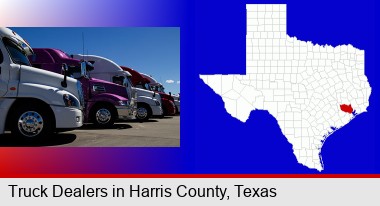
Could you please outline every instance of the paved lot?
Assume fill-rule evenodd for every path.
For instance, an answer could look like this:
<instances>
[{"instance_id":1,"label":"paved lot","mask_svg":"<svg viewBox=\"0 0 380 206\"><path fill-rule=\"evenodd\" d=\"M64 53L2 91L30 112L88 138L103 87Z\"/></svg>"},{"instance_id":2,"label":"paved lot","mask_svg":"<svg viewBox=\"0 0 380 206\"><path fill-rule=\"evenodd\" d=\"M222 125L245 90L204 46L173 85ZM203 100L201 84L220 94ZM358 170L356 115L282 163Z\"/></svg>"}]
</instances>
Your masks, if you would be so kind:
<instances>
[{"instance_id":1,"label":"paved lot","mask_svg":"<svg viewBox=\"0 0 380 206\"><path fill-rule=\"evenodd\" d=\"M113 128L107 129L99 129L90 124L76 130L68 132L60 133L42 142L28 143L18 141L9 134L0 135L0 147L8 146L12 147L25 146L48 146L71 147L180 147L180 116L175 116L173 117L165 117L161 119L152 119L147 122L141 123L132 121L116 123Z\"/></svg>"}]
</instances>

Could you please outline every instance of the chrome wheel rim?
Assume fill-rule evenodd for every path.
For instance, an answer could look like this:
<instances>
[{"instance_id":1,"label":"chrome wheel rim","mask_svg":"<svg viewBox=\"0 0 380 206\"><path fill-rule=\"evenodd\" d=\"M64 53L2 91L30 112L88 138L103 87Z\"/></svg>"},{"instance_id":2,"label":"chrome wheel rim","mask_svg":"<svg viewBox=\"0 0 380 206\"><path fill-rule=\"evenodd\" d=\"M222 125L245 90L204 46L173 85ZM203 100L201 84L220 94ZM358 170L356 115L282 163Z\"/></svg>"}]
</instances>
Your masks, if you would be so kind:
<instances>
[{"instance_id":1,"label":"chrome wheel rim","mask_svg":"<svg viewBox=\"0 0 380 206\"><path fill-rule=\"evenodd\" d=\"M27 137L34 137L38 135L42 132L44 124L42 116L38 113L34 111L27 111L20 116L18 120L18 128L21 134L22 134Z\"/></svg>"},{"instance_id":2,"label":"chrome wheel rim","mask_svg":"<svg viewBox=\"0 0 380 206\"><path fill-rule=\"evenodd\" d=\"M142 107L141 107L137 109L137 117L140 119L145 119L148 115L148 110L146 108Z\"/></svg>"},{"instance_id":3,"label":"chrome wheel rim","mask_svg":"<svg viewBox=\"0 0 380 206\"><path fill-rule=\"evenodd\" d=\"M96 113L96 121L101 124L107 124L111 119L111 112L107 109L101 108L103 109L99 109Z\"/></svg>"}]
</instances>

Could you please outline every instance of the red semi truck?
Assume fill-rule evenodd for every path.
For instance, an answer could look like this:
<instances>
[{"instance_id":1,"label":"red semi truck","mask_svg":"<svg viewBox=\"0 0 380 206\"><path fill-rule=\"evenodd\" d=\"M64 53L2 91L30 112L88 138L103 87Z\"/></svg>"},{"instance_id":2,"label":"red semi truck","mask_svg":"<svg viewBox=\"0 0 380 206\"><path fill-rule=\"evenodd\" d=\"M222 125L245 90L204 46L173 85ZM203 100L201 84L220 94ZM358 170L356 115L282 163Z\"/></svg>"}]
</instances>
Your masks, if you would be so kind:
<instances>
[{"instance_id":1,"label":"red semi truck","mask_svg":"<svg viewBox=\"0 0 380 206\"><path fill-rule=\"evenodd\" d=\"M150 79L143 75L145 74L140 73L137 71L125 66L121 66L122 69L131 73L132 75L132 83L133 83L135 87L155 92L158 92L161 97L162 101L162 105L164 113L164 115L175 115L177 111L176 112L176 107L174 103L174 99L172 96L160 91L154 91L152 90L150 84L151 84Z\"/></svg>"}]
</instances>

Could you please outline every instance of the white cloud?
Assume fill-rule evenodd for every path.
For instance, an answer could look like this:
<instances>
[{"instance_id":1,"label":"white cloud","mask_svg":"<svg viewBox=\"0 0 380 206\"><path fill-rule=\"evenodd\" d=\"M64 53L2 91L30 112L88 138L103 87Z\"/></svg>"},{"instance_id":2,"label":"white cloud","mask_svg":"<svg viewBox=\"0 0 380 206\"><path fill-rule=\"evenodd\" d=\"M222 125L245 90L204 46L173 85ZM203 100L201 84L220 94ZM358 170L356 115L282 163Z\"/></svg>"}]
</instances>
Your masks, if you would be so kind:
<instances>
[{"instance_id":1,"label":"white cloud","mask_svg":"<svg viewBox=\"0 0 380 206\"><path fill-rule=\"evenodd\" d=\"M180 84L180 81L177 81L177 84Z\"/></svg>"},{"instance_id":2,"label":"white cloud","mask_svg":"<svg viewBox=\"0 0 380 206\"><path fill-rule=\"evenodd\" d=\"M170 84L174 83L174 80L166 80L166 83Z\"/></svg>"}]
</instances>

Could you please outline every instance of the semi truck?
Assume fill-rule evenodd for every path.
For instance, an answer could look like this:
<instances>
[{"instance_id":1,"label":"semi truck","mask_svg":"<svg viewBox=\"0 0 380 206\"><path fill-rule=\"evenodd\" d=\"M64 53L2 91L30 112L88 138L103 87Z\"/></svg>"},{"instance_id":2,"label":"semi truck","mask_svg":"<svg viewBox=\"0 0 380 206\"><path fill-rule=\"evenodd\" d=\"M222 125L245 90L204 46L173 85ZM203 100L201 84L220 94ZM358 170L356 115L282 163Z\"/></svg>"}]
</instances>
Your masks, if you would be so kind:
<instances>
[{"instance_id":1,"label":"semi truck","mask_svg":"<svg viewBox=\"0 0 380 206\"><path fill-rule=\"evenodd\" d=\"M74 79L64 75L42 70L32 67L27 57L34 54L30 45L20 36L15 32L7 28L0 28L0 135L9 130L15 137L20 137L26 141L31 141L48 137L54 132L71 130L82 126L83 122L83 115L82 111L83 97L81 83ZM60 65L60 69L67 71L68 67L65 65Z\"/></svg>"},{"instance_id":2,"label":"semi truck","mask_svg":"<svg viewBox=\"0 0 380 206\"><path fill-rule=\"evenodd\" d=\"M149 89L152 91L158 92L161 96L163 98L167 99L168 101L168 108L171 110L166 111L166 114L169 115L175 115L176 113L180 113L180 100L179 96L174 96L170 94L166 94L165 90L162 84L156 81L153 77L143 73L140 74L146 79L149 80ZM170 107L173 105L174 109Z\"/></svg>"},{"instance_id":3,"label":"semi truck","mask_svg":"<svg viewBox=\"0 0 380 206\"><path fill-rule=\"evenodd\" d=\"M136 118L141 121L146 121L152 116L163 116L163 109L161 105L161 96L157 93L136 88L130 79L134 76L128 71L124 70L118 65L113 61L106 58L94 55L72 55L73 58L78 59L84 59L90 62L94 65L94 71L90 74L94 77L107 81L111 81L115 83L120 84L132 89L135 94L137 98L137 113Z\"/></svg>"},{"instance_id":4,"label":"semi truck","mask_svg":"<svg viewBox=\"0 0 380 206\"><path fill-rule=\"evenodd\" d=\"M180 93L172 95L169 91L169 95L171 95L173 97L175 106L176 107L176 111L179 115L180 113L180 107L181 109L180 104Z\"/></svg>"},{"instance_id":5,"label":"semi truck","mask_svg":"<svg viewBox=\"0 0 380 206\"><path fill-rule=\"evenodd\" d=\"M162 104L163 110L164 115L175 115L176 111L174 103L174 99L168 95L159 91L156 91L152 90L150 84L151 84L150 77L148 79L146 76L139 72L130 68L125 66L121 66L122 69L129 72L133 74L131 79L133 84L142 91L149 92L158 93L161 97Z\"/></svg>"},{"instance_id":6,"label":"semi truck","mask_svg":"<svg viewBox=\"0 0 380 206\"><path fill-rule=\"evenodd\" d=\"M60 66L62 64L67 64L69 69L68 70L69 74L82 83L85 104L84 111L84 123L93 123L99 127L111 127L117 119L126 120L135 119L136 115L136 104L134 98L132 101L130 95L128 95L127 91L124 87L117 84L91 77L91 72L94 68L91 64L85 61L74 59L61 50L50 48L33 48L35 55L29 59L34 67L57 73L61 73ZM81 73L81 65L87 65L85 70Z\"/></svg>"}]
</instances>

